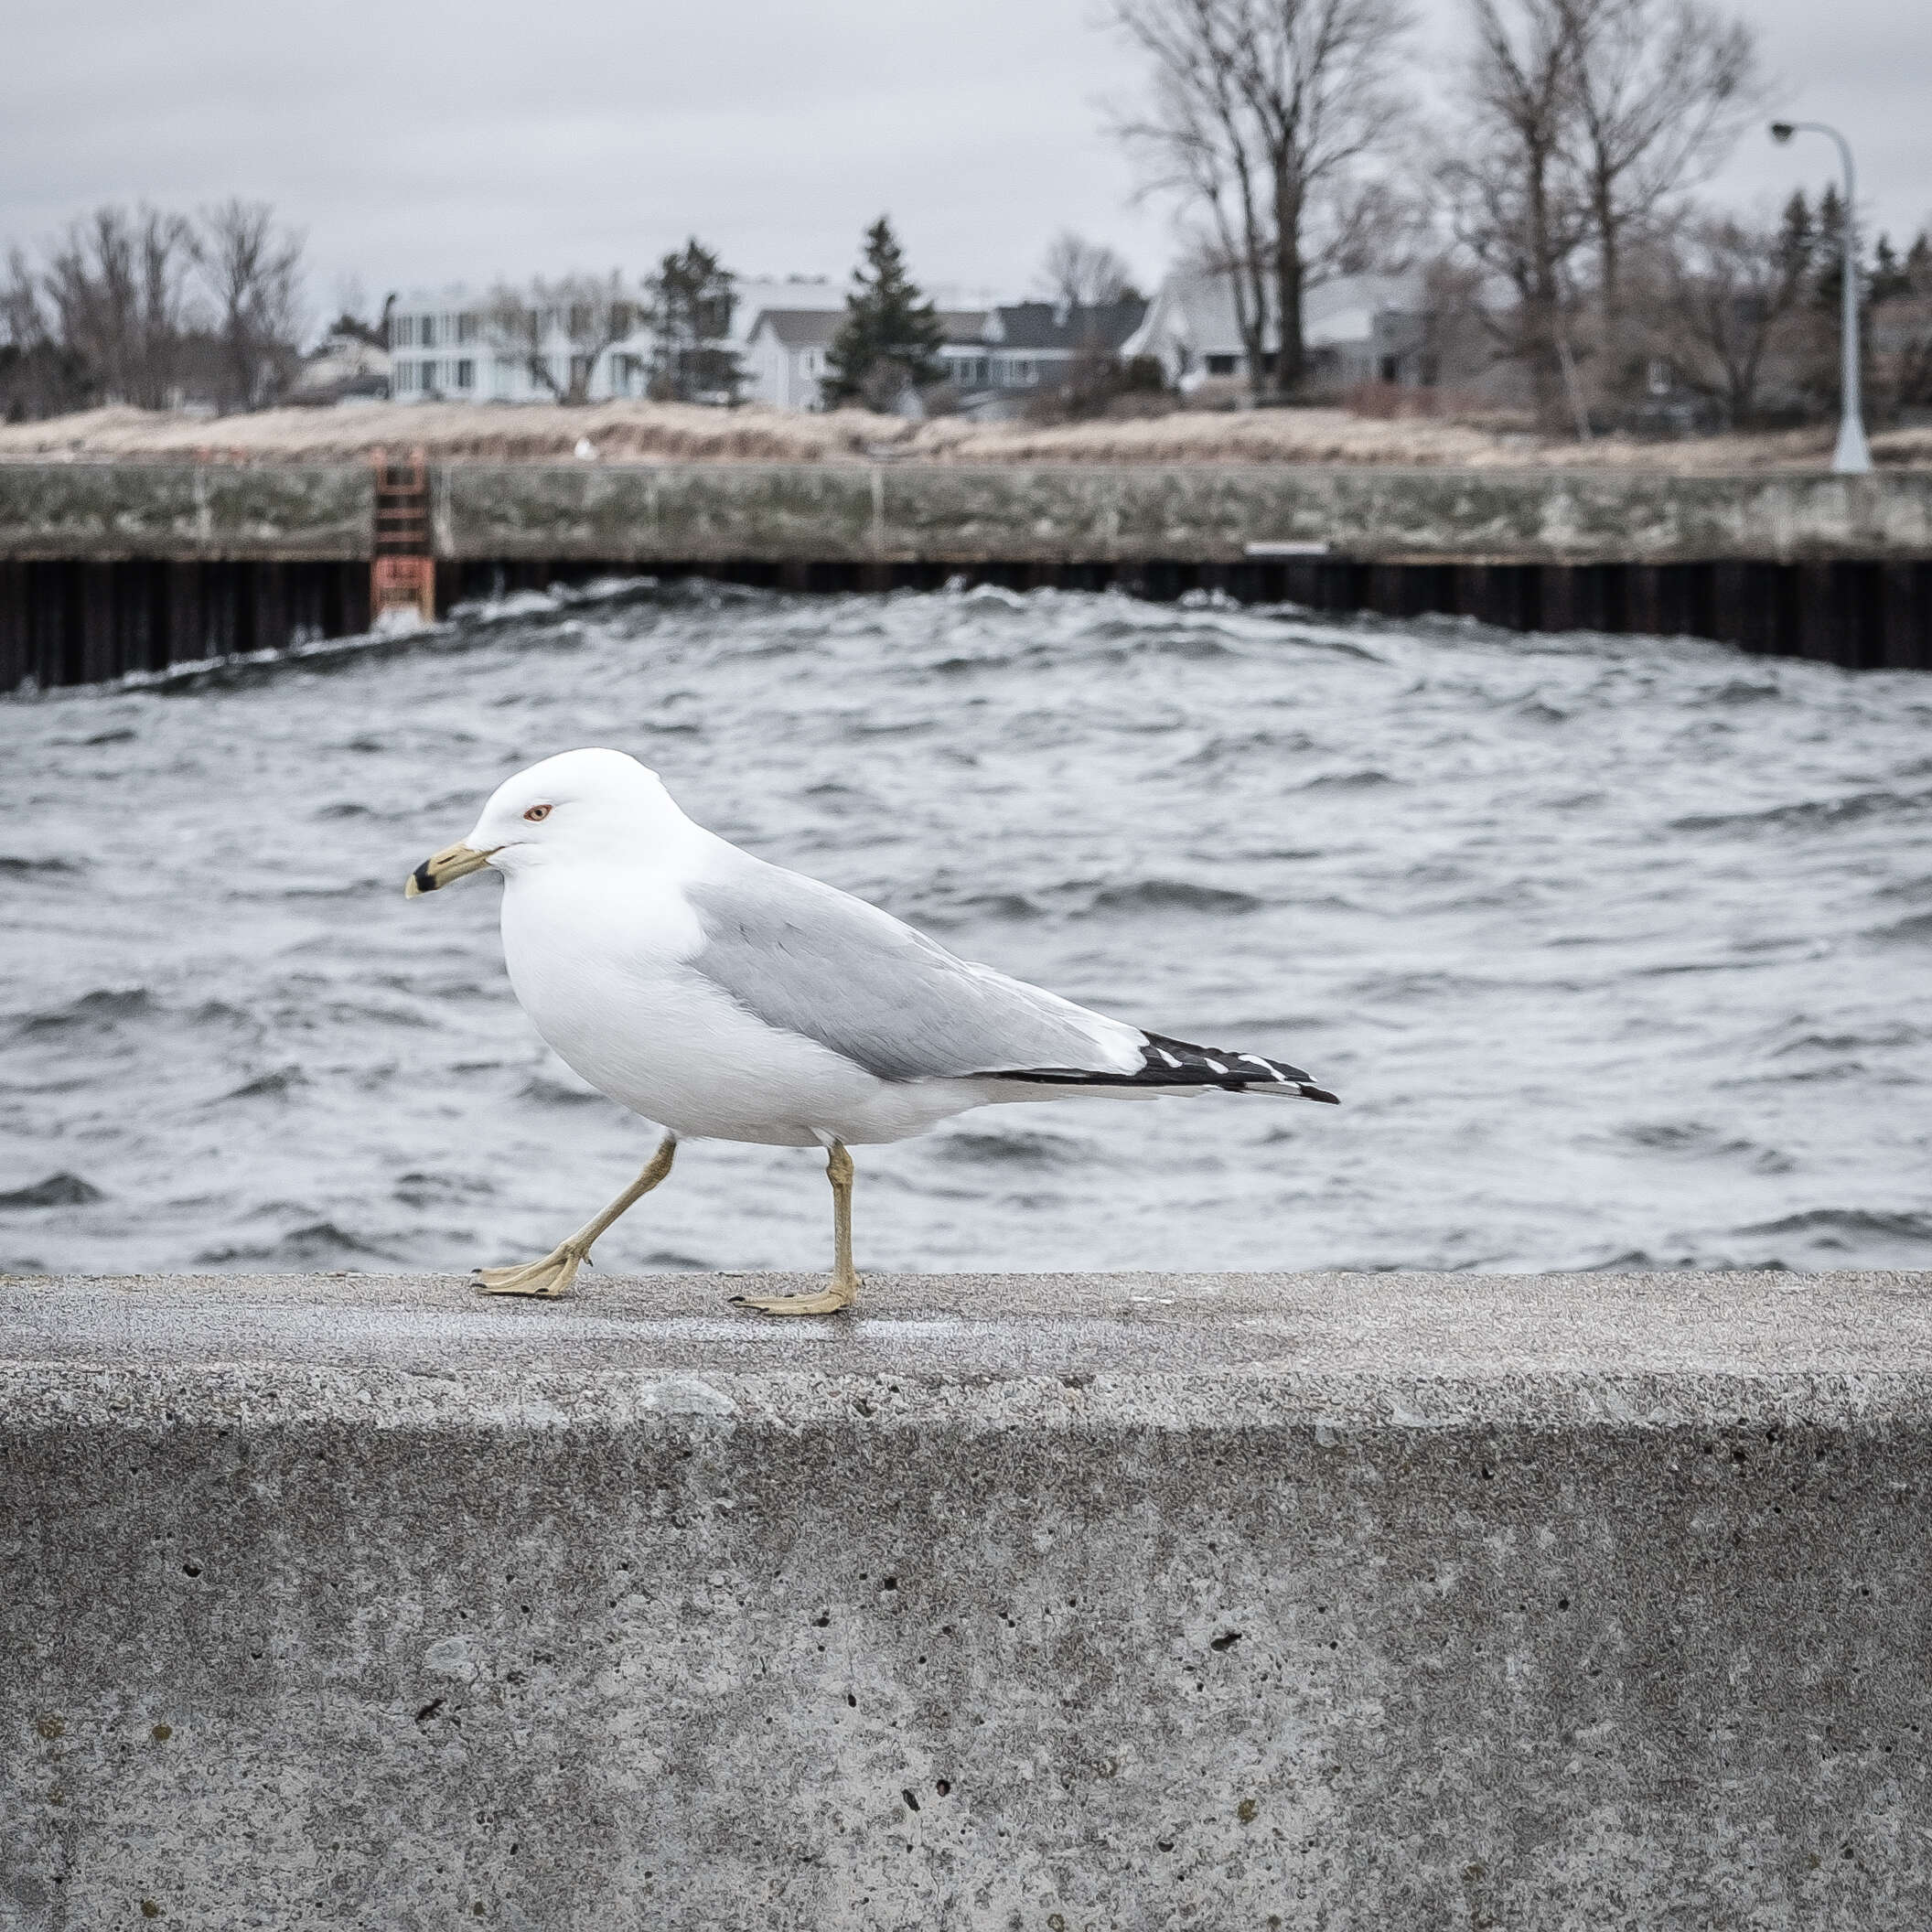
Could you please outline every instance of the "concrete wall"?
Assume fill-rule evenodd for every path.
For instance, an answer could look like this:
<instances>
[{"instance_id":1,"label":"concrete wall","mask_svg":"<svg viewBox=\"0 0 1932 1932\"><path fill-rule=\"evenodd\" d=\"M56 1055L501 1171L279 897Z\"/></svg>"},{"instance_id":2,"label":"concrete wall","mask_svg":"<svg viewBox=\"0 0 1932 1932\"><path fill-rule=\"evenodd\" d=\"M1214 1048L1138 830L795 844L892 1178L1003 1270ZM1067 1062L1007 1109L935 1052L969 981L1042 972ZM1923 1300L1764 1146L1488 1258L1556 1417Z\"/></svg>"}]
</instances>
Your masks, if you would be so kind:
<instances>
[{"instance_id":1,"label":"concrete wall","mask_svg":"<svg viewBox=\"0 0 1932 1932\"><path fill-rule=\"evenodd\" d=\"M1290 466L840 466L474 467L439 471L438 553L452 557L968 561L975 559L1235 561L1254 542L1327 543L1336 553L1365 560L1566 562L1932 558L1932 471L1857 478L1821 477L1680 478L1650 473L1311 468Z\"/></svg>"},{"instance_id":2,"label":"concrete wall","mask_svg":"<svg viewBox=\"0 0 1932 1932\"><path fill-rule=\"evenodd\" d=\"M27 559L225 559L324 560L369 555L373 503L371 475L367 466L257 467L159 464L0 464L0 556Z\"/></svg>"},{"instance_id":3,"label":"concrete wall","mask_svg":"<svg viewBox=\"0 0 1932 1932\"><path fill-rule=\"evenodd\" d=\"M870 1283L857 1319L778 1326L731 1312L715 1276L606 1282L558 1306L480 1303L461 1281L371 1278L0 1282L0 1927L17 1932L146 1923L212 1927L1139 1927L1918 1928L1932 1890L1932 1276L896 1278Z\"/></svg>"},{"instance_id":4,"label":"concrete wall","mask_svg":"<svg viewBox=\"0 0 1932 1932\"><path fill-rule=\"evenodd\" d=\"M1320 543L1363 561L1675 562L1932 559L1932 472L1896 472L1863 478L1799 476L1687 478L1651 473L1300 467L1295 466L496 465L449 465L434 473L436 553L452 559L632 562L747 559L829 562L1238 561L1250 542ZM310 467L0 464L0 556L331 558L369 553L370 476L361 467Z\"/></svg>"}]
</instances>

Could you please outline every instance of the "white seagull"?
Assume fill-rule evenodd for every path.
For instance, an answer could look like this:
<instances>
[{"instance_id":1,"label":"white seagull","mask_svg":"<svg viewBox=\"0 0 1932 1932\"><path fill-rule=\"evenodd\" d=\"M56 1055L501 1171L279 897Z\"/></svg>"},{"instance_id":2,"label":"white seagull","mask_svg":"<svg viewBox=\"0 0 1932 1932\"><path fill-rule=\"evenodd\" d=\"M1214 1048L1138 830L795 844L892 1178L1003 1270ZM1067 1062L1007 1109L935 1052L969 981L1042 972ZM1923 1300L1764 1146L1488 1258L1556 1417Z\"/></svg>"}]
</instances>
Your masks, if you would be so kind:
<instances>
[{"instance_id":1,"label":"white seagull","mask_svg":"<svg viewBox=\"0 0 1932 1932\"><path fill-rule=\"evenodd\" d=\"M435 853L409 877L412 898L488 865L504 875L500 928L512 990L540 1035L586 1082L666 1131L639 1178L602 1213L539 1261L478 1272L482 1293L562 1296L601 1233L670 1173L677 1141L686 1136L826 1149L834 1208L835 1268L819 1293L734 1299L766 1315L825 1315L852 1306L859 1285L851 1256L852 1145L895 1142L982 1104L1080 1097L1190 1096L1215 1089L1334 1101L1303 1069L1250 1053L1205 1048L1146 1032L952 954L897 919L840 890L751 856L687 818L652 771L614 749L580 749L544 759L501 784L464 841Z\"/></svg>"}]
</instances>

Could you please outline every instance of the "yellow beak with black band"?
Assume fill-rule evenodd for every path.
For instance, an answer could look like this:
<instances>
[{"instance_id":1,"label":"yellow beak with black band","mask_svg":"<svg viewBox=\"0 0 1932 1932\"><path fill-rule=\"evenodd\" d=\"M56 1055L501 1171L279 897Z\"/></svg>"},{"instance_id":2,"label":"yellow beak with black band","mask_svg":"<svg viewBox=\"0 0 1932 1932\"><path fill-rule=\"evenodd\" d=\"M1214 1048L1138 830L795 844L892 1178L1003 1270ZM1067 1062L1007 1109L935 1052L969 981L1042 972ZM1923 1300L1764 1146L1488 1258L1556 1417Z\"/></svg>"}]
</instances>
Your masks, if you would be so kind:
<instances>
[{"instance_id":1,"label":"yellow beak with black band","mask_svg":"<svg viewBox=\"0 0 1932 1932\"><path fill-rule=\"evenodd\" d=\"M462 843L456 843L439 851L417 867L405 885L405 897L413 898L439 888L464 875L486 866L493 853L489 852L481 852Z\"/></svg>"}]
</instances>

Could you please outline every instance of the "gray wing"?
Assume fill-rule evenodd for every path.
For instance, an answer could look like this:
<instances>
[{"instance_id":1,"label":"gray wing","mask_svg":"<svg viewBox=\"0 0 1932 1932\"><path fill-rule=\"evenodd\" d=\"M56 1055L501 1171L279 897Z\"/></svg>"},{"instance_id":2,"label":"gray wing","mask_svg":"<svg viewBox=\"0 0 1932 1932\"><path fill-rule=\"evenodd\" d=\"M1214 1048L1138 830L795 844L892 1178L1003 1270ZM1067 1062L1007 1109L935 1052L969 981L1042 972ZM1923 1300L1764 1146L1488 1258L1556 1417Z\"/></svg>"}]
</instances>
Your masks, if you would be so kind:
<instances>
[{"instance_id":1,"label":"gray wing","mask_svg":"<svg viewBox=\"0 0 1932 1932\"><path fill-rule=\"evenodd\" d=\"M767 1024L810 1037L886 1080L954 1077L1031 1067L1118 1071L1140 1066L1143 1036L1137 1030L958 957L890 916L831 886L736 853L732 864L709 881L685 889L707 939L690 966Z\"/></svg>"}]
</instances>

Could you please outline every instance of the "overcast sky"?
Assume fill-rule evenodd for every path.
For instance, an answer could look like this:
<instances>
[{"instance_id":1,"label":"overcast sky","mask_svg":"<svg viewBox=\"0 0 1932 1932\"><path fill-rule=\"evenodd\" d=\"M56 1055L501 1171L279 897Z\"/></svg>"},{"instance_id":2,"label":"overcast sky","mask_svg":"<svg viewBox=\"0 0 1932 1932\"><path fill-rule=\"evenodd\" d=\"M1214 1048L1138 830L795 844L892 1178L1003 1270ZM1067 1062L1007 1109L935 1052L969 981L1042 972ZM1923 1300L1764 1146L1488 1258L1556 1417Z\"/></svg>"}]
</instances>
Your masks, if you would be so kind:
<instances>
[{"instance_id":1,"label":"overcast sky","mask_svg":"<svg viewBox=\"0 0 1932 1932\"><path fill-rule=\"evenodd\" d=\"M694 232L742 273L848 273L862 227L889 209L922 280L963 290L1025 291L1047 239L1063 225L1115 243L1151 283L1171 252L1169 211L1133 204L1130 166L1105 131L1106 102L1133 97L1140 64L1104 26L1105 0L978 0L963 9L886 0L728 0L674 5L571 0L539 7L489 0L432 8L402 0L339 0L326 10L231 0L9 0L0 80L0 241L34 242L94 203L143 199L186 209L231 192L270 199L308 235L311 302L319 313L352 274L376 303L387 288L616 266L635 274ZM1927 0L1747 0L1787 113L1836 123L1854 139L1863 205L1895 235L1932 220L1932 5ZM1755 131L1742 143L1720 191L1745 205L1826 178L1833 153L1816 136L1779 150ZM1420 0L1434 72L1448 72L1464 0Z\"/></svg>"}]
</instances>

